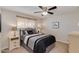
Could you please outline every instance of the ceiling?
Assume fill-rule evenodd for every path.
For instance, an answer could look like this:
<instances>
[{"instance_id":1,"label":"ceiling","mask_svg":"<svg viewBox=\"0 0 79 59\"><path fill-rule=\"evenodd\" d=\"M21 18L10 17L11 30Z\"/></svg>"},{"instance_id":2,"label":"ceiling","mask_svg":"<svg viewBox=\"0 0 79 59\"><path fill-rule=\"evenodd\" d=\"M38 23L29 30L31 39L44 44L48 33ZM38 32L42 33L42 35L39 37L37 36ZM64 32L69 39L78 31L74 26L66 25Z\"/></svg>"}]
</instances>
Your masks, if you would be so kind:
<instances>
[{"instance_id":1,"label":"ceiling","mask_svg":"<svg viewBox=\"0 0 79 59\"><path fill-rule=\"evenodd\" d=\"M41 13L35 13L33 12L40 11L42 10L37 6L3 6L0 8L6 8L6 9L14 11L23 13L35 16L43 18L52 16L54 16L49 14L45 16L41 16ZM57 9L51 11L54 12L54 15L58 15L71 13L79 10L79 7L77 6L57 6ZM49 8L53 6L47 6Z\"/></svg>"}]
</instances>

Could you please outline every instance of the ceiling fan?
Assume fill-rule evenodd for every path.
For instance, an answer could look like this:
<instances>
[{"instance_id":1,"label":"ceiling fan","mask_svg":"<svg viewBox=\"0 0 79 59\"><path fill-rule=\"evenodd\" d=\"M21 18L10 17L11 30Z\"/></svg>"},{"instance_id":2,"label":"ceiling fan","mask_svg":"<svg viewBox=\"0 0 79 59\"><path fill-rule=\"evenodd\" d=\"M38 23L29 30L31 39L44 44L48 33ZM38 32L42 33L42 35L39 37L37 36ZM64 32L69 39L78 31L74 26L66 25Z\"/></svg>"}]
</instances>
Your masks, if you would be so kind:
<instances>
[{"instance_id":1,"label":"ceiling fan","mask_svg":"<svg viewBox=\"0 0 79 59\"><path fill-rule=\"evenodd\" d=\"M54 13L50 11L56 9L57 7L58 6L54 6L48 9L47 6L37 6L41 9L43 10L41 11L33 12L36 13L41 13L42 16L49 14L53 15Z\"/></svg>"}]
</instances>

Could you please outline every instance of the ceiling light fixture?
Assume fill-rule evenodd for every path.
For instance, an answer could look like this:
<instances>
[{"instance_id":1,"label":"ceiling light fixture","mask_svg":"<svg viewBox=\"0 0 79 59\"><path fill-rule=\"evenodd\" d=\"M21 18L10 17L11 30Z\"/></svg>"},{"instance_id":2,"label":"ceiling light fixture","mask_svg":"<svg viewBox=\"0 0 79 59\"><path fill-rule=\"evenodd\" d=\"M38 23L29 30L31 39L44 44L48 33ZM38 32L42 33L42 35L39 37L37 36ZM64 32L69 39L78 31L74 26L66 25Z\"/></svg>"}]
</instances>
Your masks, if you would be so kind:
<instances>
[{"instance_id":1,"label":"ceiling light fixture","mask_svg":"<svg viewBox=\"0 0 79 59\"><path fill-rule=\"evenodd\" d=\"M45 10L42 14L43 15L47 15L48 14Z\"/></svg>"}]
</instances>

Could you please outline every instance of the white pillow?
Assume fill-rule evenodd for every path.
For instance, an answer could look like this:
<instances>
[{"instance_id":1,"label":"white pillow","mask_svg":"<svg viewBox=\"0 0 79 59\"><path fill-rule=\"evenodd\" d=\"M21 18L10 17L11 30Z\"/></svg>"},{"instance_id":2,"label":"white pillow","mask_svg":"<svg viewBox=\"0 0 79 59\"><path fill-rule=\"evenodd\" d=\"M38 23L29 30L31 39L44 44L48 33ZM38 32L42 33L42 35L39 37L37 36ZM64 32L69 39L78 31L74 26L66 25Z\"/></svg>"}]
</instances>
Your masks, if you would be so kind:
<instances>
[{"instance_id":1,"label":"white pillow","mask_svg":"<svg viewBox=\"0 0 79 59\"><path fill-rule=\"evenodd\" d=\"M25 30L26 36L28 34L27 30L26 32Z\"/></svg>"}]
</instances>

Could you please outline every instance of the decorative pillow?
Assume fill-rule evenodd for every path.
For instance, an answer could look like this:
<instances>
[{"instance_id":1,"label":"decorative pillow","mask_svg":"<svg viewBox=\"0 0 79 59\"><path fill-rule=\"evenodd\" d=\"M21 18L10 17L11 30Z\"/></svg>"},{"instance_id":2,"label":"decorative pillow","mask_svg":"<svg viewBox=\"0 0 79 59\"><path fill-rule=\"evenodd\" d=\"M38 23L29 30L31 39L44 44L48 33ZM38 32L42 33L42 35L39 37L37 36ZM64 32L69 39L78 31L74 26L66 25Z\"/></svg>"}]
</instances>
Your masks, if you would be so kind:
<instances>
[{"instance_id":1,"label":"decorative pillow","mask_svg":"<svg viewBox=\"0 0 79 59\"><path fill-rule=\"evenodd\" d=\"M23 30L22 33L24 35L28 35L27 31L25 30Z\"/></svg>"},{"instance_id":2,"label":"decorative pillow","mask_svg":"<svg viewBox=\"0 0 79 59\"><path fill-rule=\"evenodd\" d=\"M28 34L34 34L33 31L34 30L27 30Z\"/></svg>"},{"instance_id":3,"label":"decorative pillow","mask_svg":"<svg viewBox=\"0 0 79 59\"><path fill-rule=\"evenodd\" d=\"M25 29L25 34L29 34L28 33Z\"/></svg>"},{"instance_id":4,"label":"decorative pillow","mask_svg":"<svg viewBox=\"0 0 79 59\"><path fill-rule=\"evenodd\" d=\"M29 33L27 34L37 34L36 29L30 29L26 31Z\"/></svg>"},{"instance_id":5,"label":"decorative pillow","mask_svg":"<svg viewBox=\"0 0 79 59\"><path fill-rule=\"evenodd\" d=\"M33 31L34 34L37 34L38 33L35 28Z\"/></svg>"}]
</instances>

